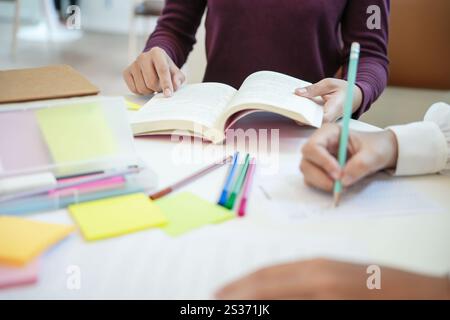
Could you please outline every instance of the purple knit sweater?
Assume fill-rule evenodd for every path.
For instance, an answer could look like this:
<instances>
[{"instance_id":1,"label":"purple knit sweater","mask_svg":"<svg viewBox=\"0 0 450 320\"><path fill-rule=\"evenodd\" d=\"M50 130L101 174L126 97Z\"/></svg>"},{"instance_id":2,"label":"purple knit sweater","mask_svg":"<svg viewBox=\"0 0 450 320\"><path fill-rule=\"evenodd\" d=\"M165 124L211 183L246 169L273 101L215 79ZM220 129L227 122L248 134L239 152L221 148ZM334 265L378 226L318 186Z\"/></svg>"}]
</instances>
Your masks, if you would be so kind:
<instances>
[{"instance_id":1,"label":"purple knit sweater","mask_svg":"<svg viewBox=\"0 0 450 320\"><path fill-rule=\"evenodd\" d=\"M166 0L166 5L155 30L149 38L145 52L156 46L163 48L179 67L184 64L195 42L195 35L204 13L207 8L206 32L207 69L203 81L222 82L238 88L247 76L257 71L268 70L284 73L311 82L316 82L327 77L333 77L342 65L345 74L351 42L358 41L361 45L361 55L357 83L363 93L363 104L355 116L361 116L381 94L387 84L388 65L387 50L388 32L389 0ZM367 21L371 15L367 10L370 5L377 5L380 10L381 28L370 30L367 26Z\"/></svg>"}]
</instances>

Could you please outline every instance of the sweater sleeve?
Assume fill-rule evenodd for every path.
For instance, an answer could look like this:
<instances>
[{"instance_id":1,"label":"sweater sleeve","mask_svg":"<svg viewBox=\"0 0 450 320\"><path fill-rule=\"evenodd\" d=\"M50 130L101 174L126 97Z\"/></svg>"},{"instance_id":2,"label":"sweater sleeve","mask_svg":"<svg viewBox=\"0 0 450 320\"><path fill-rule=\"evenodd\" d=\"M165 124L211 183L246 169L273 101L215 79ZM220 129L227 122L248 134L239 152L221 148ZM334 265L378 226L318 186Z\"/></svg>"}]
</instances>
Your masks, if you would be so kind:
<instances>
[{"instance_id":1,"label":"sweater sleeve","mask_svg":"<svg viewBox=\"0 0 450 320\"><path fill-rule=\"evenodd\" d=\"M381 95L387 84L389 62L387 57L388 35L388 24L390 5L390 0L348 0L348 2L342 18L342 26L343 54L344 78L347 78L348 59L352 42L359 42L361 46L360 60L357 74L356 85L361 89L363 96L362 104L353 117L358 118L369 109L372 103Z\"/></svg>"},{"instance_id":2,"label":"sweater sleeve","mask_svg":"<svg viewBox=\"0 0 450 320\"><path fill-rule=\"evenodd\" d=\"M196 42L195 35L206 7L206 0L167 0L161 16L158 21L155 31L150 36L145 47L144 52L148 51L155 46L164 49L178 67L181 67L186 61L188 56Z\"/></svg>"}]
</instances>

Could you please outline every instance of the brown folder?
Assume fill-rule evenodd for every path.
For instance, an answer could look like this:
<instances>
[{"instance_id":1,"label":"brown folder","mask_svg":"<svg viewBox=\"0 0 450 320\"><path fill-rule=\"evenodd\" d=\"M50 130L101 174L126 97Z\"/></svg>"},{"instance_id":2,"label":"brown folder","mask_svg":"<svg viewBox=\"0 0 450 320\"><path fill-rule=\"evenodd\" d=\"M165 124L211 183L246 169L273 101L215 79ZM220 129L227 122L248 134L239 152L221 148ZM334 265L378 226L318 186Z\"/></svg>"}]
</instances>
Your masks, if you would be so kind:
<instances>
[{"instance_id":1,"label":"brown folder","mask_svg":"<svg viewBox=\"0 0 450 320\"><path fill-rule=\"evenodd\" d=\"M64 98L81 96L94 95L99 93L99 89L91 83L84 77L70 66L64 65L57 65L38 68L13 70L0 71L0 103L10 103L50 99Z\"/></svg>"}]
</instances>

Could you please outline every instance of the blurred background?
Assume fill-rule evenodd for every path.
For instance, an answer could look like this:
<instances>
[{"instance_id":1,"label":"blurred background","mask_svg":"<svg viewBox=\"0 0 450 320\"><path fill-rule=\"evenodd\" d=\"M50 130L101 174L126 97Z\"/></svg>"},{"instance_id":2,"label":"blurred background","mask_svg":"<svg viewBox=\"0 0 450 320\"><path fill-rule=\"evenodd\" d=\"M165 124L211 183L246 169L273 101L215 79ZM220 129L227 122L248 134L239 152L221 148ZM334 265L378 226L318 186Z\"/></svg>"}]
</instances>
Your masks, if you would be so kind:
<instances>
[{"instance_id":1,"label":"blurred background","mask_svg":"<svg viewBox=\"0 0 450 320\"><path fill-rule=\"evenodd\" d=\"M144 47L146 39L153 29L164 5L164 0L139 1L134 0L0 0L0 69L9 69L31 67L53 64L68 64L74 67L99 87L104 95L121 95L129 93L122 79L122 72ZM391 0L391 7L389 56L391 61L389 87L362 120L381 127L389 125L421 120L428 107L435 102L442 101L450 103L450 0ZM206 63L204 40L205 34L203 23L197 34L197 43L184 69L190 83L201 82ZM77 13L72 5L80 6L79 20L74 18Z\"/></svg>"}]
</instances>

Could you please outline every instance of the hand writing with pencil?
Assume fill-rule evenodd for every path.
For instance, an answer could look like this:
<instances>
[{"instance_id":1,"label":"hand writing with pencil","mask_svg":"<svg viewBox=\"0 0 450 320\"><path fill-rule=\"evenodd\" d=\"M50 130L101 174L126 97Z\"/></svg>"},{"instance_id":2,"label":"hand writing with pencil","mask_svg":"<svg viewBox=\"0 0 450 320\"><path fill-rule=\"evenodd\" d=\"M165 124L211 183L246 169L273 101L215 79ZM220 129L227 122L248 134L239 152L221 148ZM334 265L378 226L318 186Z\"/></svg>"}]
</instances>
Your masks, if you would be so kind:
<instances>
[{"instance_id":1,"label":"hand writing with pencil","mask_svg":"<svg viewBox=\"0 0 450 320\"><path fill-rule=\"evenodd\" d=\"M340 179L345 187L349 187L367 176L384 169L395 168L397 160L397 143L396 138L393 132L389 130L368 133L362 132L350 131L348 147L347 149L349 158L344 168L341 168L336 158L339 146L339 139L341 128L338 124L327 124L315 132L309 140L304 146L302 150L303 155L300 168L304 176L305 183L313 187L330 192L333 190L334 181Z\"/></svg>"}]
</instances>

